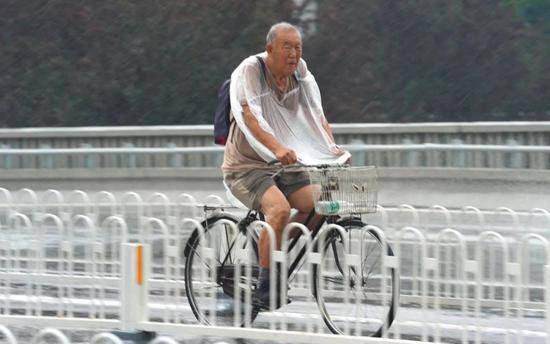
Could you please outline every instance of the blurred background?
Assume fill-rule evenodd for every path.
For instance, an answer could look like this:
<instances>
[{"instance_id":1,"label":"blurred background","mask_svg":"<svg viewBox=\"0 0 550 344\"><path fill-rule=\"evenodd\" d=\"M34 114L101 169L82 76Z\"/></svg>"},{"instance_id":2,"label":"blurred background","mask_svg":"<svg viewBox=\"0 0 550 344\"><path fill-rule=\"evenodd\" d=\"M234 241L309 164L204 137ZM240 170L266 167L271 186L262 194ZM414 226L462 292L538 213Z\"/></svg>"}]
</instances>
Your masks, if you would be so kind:
<instances>
[{"instance_id":1,"label":"blurred background","mask_svg":"<svg viewBox=\"0 0 550 344\"><path fill-rule=\"evenodd\" d=\"M304 56L321 89L326 114L330 122L406 122L544 120L550 118L550 0L459 0L453 1L431 0L415 1L361 0L347 1L325 0L264 0L260 1L168 0L161 1L1 0L0 5L0 127L191 124L211 124L217 89L241 60L264 49L266 32L273 23L284 20L303 28Z\"/></svg>"},{"instance_id":2,"label":"blurred background","mask_svg":"<svg viewBox=\"0 0 550 344\"><path fill-rule=\"evenodd\" d=\"M550 343L550 29L550 0L161 0L0 0L0 338L9 338L3 325L8 325L24 343L45 324L68 329L74 343L86 342L93 328L120 329L122 314L146 315L148 320L173 326L175 339L188 334L178 323L197 324L184 293L180 269L171 269L180 259L178 246L157 247L151 271L160 283L151 285L151 304L137 312L106 273L124 264L115 254L107 258L111 245L129 242L116 233L138 243L184 243L192 229L180 225L184 219L203 220L207 205L226 203L220 168L224 147L214 146L212 124L218 88L244 58L264 50L266 33L272 24L285 20L303 29L304 56L321 89L326 116L333 125L336 142L352 152L354 166L377 165L379 213L367 215L365 222L380 227L399 253L401 306L390 332L394 338L453 343ZM313 303L291 316L273 316L274 321L310 332L309 323L328 333ZM31 270L48 251L44 270ZM105 268L94 268L98 258L105 259ZM263 332L263 339L274 340L272 332ZM42 315L56 316L58 320L44 320ZM179 286L163 282L176 278ZM303 304L294 301L292 313ZM312 333L308 342L319 342Z\"/></svg>"}]
</instances>

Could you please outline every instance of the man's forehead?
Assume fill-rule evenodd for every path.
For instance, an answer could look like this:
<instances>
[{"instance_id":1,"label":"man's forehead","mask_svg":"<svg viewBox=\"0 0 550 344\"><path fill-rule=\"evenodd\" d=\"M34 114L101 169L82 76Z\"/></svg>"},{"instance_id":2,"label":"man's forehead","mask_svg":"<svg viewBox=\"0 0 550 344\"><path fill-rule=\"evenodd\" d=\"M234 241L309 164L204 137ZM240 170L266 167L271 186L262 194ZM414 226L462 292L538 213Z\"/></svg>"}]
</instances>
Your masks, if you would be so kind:
<instances>
[{"instance_id":1,"label":"man's forehead","mask_svg":"<svg viewBox=\"0 0 550 344\"><path fill-rule=\"evenodd\" d=\"M302 41L300 33L298 31L290 29L286 29L288 30L279 30L276 34L275 40L279 41L283 44L292 43L292 44L299 43Z\"/></svg>"}]
</instances>

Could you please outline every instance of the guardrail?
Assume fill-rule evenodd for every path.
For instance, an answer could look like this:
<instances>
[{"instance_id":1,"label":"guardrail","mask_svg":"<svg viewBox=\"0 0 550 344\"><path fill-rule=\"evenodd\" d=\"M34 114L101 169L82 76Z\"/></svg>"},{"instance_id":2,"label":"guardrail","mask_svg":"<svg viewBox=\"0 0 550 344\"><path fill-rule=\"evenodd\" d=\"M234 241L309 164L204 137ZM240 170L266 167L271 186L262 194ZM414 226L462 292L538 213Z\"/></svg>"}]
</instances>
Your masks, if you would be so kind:
<instances>
[{"instance_id":1,"label":"guardrail","mask_svg":"<svg viewBox=\"0 0 550 344\"><path fill-rule=\"evenodd\" d=\"M66 334L57 328L51 327L46 327L36 331L27 330L24 338L19 338L21 343L30 343L35 344L48 342L52 340L61 344L82 343L80 335L78 339L71 341L71 334ZM112 333L106 332L101 332L86 338L90 344L97 344L101 343L112 344L123 344L123 341ZM4 325L0 325L0 333L8 344L18 344L18 336L16 331L13 331ZM162 336L150 341L149 344L177 344L176 341L168 337ZM226 344L228 343L218 341L214 344ZM31 336L29 332L36 332Z\"/></svg>"},{"instance_id":2,"label":"guardrail","mask_svg":"<svg viewBox=\"0 0 550 344\"><path fill-rule=\"evenodd\" d=\"M143 219L153 217L161 220L174 230L173 226L184 218L200 219L204 214L200 204L217 205L227 204L226 200L216 195L210 195L202 199L196 199L193 195L186 193L172 196L159 192L141 194L131 191L116 193L107 191L87 192L76 190L63 192L53 189L38 192L27 188L11 191L0 187L0 232L6 233L7 228L15 224L7 222L11 213L21 213L33 220L41 218L45 214L53 214L61 219L65 227L71 228L71 219L77 216L88 216L96 226L101 226L104 220L112 216L121 217L129 227L130 234L139 237ZM424 233L437 232L445 228L455 228L465 235L472 234L476 235L482 231L491 230L505 236L518 238L526 233L537 233L550 240L550 210L542 207L532 209L528 211L519 211L504 207L493 209L482 209L469 205L456 208L450 208L439 205L428 207L415 207L406 203L394 206L378 206L377 213L369 215L368 222L381 228L392 238L395 231L407 226L419 227Z\"/></svg>"},{"instance_id":3,"label":"guardrail","mask_svg":"<svg viewBox=\"0 0 550 344\"><path fill-rule=\"evenodd\" d=\"M183 271L182 246L202 215L201 207L192 196L184 194L172 199L158 192L145 197L131 191L117 196L109 192L87 193L80 191L65 193L53 190L38 193L28 189L12 192L0 188L0 322L7 325L28 324L69 328L102 328L158 331L174 335L183 333L269 339L282 333L283 338L308 342L331 342L360 340L328 335L314 304L300 312L280 310L264 318L267 329L218 328L196 325L185 296ZM484 210L466 206L459 209L448 209L444 207L414 208L408 204L395 207L379 207L378 213L369 216L367 221L383 232L399 258L396 265L401 275L401 308L387 336L406 342L399 338L457 342L501 342L517 340L530 343L549 342L550 286L550 212L541 208L521 212L506 208ZM137 242L151 246L151 256L148 263L146 290L136 289L146 301L136 306L137 297L122 298L132 293L123 288L135 288L135 271L128 275L127 269L135 269L135 262L124 261L124 257L135 257L135 248L130 248L129 256L124 256L121 244ZM307 262L292 290L297 303L310 286ZM214 196L204 200L211 204L224 204L224 200ZM292 321L292 331L281 332ZM285 256L284 252L273 256Z\"/></svg>"},{"instance_id":4,"label":"guardrail","mask_svg":"<svg viewBox=\"0 0 550 344\"><path fill-rule=\"evenodd\" d=\"M528 122L509 122L459 122L437 123L338 123L332 124L334 134L338 144L346 144L358 142L365 144L393 144L433 142L451 144L455 139L467 144L487 144L498 145L505 144L509 140L514 140L520 145L550 145L550 122ZM35 148L43 146L62 148L78 147L84 144L96 147L122 147L126 144L143 147L162 147L172 144L179 147L198 146L210 146L213 141L213 125L185 125L183 126L138 126L98 127L40 128L0 129L0 145L4 144L14 148Z\"/></svg>"},{"instance_id":5,"label":"guardrail","mask_svg":"<svg viewBox=\"0 0 550 344\"><path fill-rule=\"evenodd\" d=\"M417 144L387 145L348 144L342 146L353 153L352 163L359 166L372 165L383 167L444 167L477 168L550 169L550 146L521 146L513 144L503 145L469 145L456 142L452 144L435 144L431 143ZM222 164L223 147L173 147L150 148L136 147L114 148L80 148L0 149L0 169L29 169L106 168L169 168L192 167L218 167Z\"/></svg>"},{"instance_id":6,"label":"guardrail","mask_svg":"<svg viewBox=\"0 0 550 344\"><path fill-rule=\"evenodd\" d=\"M147 216L142 223L140 244L125 244L130 235L125 221L115 215L98 227L90 216L77 215L70 219L71 227L66 227L63 220L55 214L43 214L34 220L18 212L9 214L9 228L17 228L18 232L2 230L0 244L0 321L7 325L52 325L64 328L107 328L131 331L154 331L172 335L211 335L269 340L276 336L279 340L315 343L409 343L403 338L440 342L508 342L517 340L530 343L549 342L550 320L550 246L547 239L537 234L525 233L517 240L489 230L466 236L449 227L427 236L422 229L410 226L404 227L384 239L383 228L369 226L394 248L397 258L390 265L400 270L401 292L400 307L393 325L385 334L392 339L372 339L355 336L335 336L328 334L316 309L311 297L303 299L311 285L310 278L298 278L292 283L290 295L301 307L268 312L262 317L264 328L203 326L196 323L185 296L182 263L182 232L194 229L203 230L194 219L184 219L175 225L175 232L161 219ZM309 269L319 262L315 252L309 252L303 268L303 276L311 276ZM278 260L288 256L283 244L283 251L271 253ZM354 304L356 295L341 295L344 301ZM28 235L25 246L18 234ZM269 229L268 224L257 224ZM185 230L184 225L194 224ZM215 248L207 245L205 250Z\"/></svg>"}]
</instances>

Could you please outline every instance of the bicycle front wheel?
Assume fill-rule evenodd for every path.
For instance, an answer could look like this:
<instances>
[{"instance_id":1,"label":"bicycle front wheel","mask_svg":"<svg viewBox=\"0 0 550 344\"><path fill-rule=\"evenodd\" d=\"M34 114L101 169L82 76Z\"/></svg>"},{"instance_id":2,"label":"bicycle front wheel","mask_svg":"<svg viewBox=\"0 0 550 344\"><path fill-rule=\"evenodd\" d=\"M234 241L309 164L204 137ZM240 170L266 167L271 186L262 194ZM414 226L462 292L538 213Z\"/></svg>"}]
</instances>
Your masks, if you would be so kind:
<instances>
[{"instance_id":1,"label":"bicycle front wheel","mask_svg":"<svg viewBox=\"0 0 550 344\"><path fill-rule=\"evenodd\" d=\"M246 299L251 298L258 274L257 247L254 241L247 239L245 235L231 226L239 221L229 214L222 214L210 218L202 224L205 230L202 238L197 230L191 235L185 249L185 278L186 292L190 306L197 320L206 325L231 326L245 326L248 320L252 322L257 316L257 312ZM239 276L235 277L236 265L239 265L240 272ZM235 299L235 290L237 290L239 297Z\"/></svg>"},{"instance_id":2,"label":"bicycle front wheel","mask_svg":"<svg viewBox=\"0 0 550 344\"><path fill-rule=\"evenodd\" d=\"M314 269L313 292L322 316L326 325L333 333L360 336L380 337L390 326L395 316L398 276L395 268L383 269L382 264L382 255L393 256L393 252L388 245L382 243L379 236L375 231L353 226L346 234L349 240L349 249L345 253L341 234L335 229L331 230L326 237L321 264ZM351 265L346 266L344 260L346 254L356 258L359 263L359 267ZM346 293L346 283L348 292Z\"/></svg>"}]
</instances>

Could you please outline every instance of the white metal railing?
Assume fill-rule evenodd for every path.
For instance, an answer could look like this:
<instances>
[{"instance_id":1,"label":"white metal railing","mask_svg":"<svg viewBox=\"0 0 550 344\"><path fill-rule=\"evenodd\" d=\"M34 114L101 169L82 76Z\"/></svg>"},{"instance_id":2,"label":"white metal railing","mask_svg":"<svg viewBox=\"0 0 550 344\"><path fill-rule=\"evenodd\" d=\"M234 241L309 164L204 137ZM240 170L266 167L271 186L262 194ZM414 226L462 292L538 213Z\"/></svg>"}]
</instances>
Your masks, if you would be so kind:
<instances>
[{"instance_id":1,"label":"white metal railing","mask_svg":"<svg viewBox=\"0 0 550 344\"><path fill-rule=\"evenodd\" d=\"M383 136L386 142L395 143L402 142L403 137L413 138L415 142L429 142L422 137L431 137L440 136L442 142L448 142L459 135L469 136L473 142L494 143L502 142L511 137L519 137L524 144L541 144L544 140L545 134L550 133L550 122L546 121L529 122L523 121L507 121L505 122L462 122L410 123L335 123L331 125L336 137L352 136L354 138L362 136L377 139ZM203 138L208 142L212 142L213 125L168 125L166 126L130 126L96 127L19 128L7 129L0 129L0 140L7 142L12 139L22 142L27 142L31 145L46 143L69 143L65 147L76 146L87 139L99 142L102 147L107 146L102 139L111 143L130 142L134 138L146 142L146 146L154 146L154 142L160 143L173 142L179 145L188 137L196 140L189 141L199 146L204 144L196 138ZM18 147L29 147L24 144ZM483 134L481 137L475 134Z\"/></svg>"},{"instance_id":2,"label":"white metal railing","mask_svg":"<svg viewBox=\"0 0 550 344\"><path fill-rule=\"evenodd\" d=\"M0 194L0 322L7 325L30 324L74 328L101 328L151 330L176 335L180 333L269 339L276 334L283 339L302 340L306 342L351 341L359 339L329 336L315 306L268 313L263 321L267 328L226 328L197 325L185 297L181 251L190 231L201 227L195 220L202 214L196 213L191 219L185 214L178 215L172 211L181 205L190 206L191 197L181 196L176 203L158 193L144 198L133 192L117 198L107 192L92 194L73 192L69 196L52 190L40 194L28 189L12 193L5 189ZM388 335L393 338L415 338L445 342L548 342L550 273L548 237L550 224L548 212L540 208L526 213L504 208L490 211L471 208L449 209L439 206L421 209L403 205L395 208L383 208L368 220L387 237L399 260L393 263L401 274L401 306ZM136 247L121 245L131 240L151 246L151 259L142 258L142 284L136 284ZM302 272L292 286L291 297L308 297L310 287L307 259ZM316 255L305 255L315 265ZM272 254L282 260L286 253Z\"/></svg>"},{"instance_id":3,"label":"white metal railing","mask_svg":"<svg viewBox=\"0 0 550 344\"><path fill-rule=\"evenodd\" d=\"M190 166L194 167L215 166L220 166L223 153L223 147L157 147L128 147L100 148L64 148L14 149L6 148L0 149L0 168L9 169L27 168L34 169L77 168L126 168L149 167L181 167Z\"/></svg>"},{"instance_id":4,"label":"white metal railing","mask_svg":"<svg viewBox=\"0 0 550 344\"><path fill-rule=\"evenodd\" d=\"M25 343L30 343L34 344L48 342L48 340L52 340L62 344L69 344L73 343L70 338L70 334L66 334L62 331L53 327L46 327L36 331L29 340L29 334L27 331L25 338L20 338L20 342ZM90 344L106 343L107 344L122 344L125 342L111 332L101 332L92 335L88 340ZM18 344L18 335L4 325L0 325L0 333L8 344ZM148 342L151 344L177 344L178 342L171 338L166 336L159 336ZM213 344L228 344L225 342L221 341L217 341ZM80 337L75 343L82 343ZM134 337L138 340L138 335Z\"/></svg>"},{"instance_id":5,"label":"white metal railing","mask_svg":"<svg viewBox=\"0 0 550 344\"><path fill-rule=\"evenodd\" d=\"M451 144L437 144L433 143L413 144L414 143L385 145L347 144L342 146L353 153L353 163L360 166L364 165L416 167L450 167L473 168L509 168L548 169L550 165L550 146L529 146L519 145L513 140L504 145L491 145L467 144L457 141ZM174 146L168 147L132 147L94 148L90 147L76 148L60 148L14 149L5 147L0 150L0 169L43 169L66 168L134 168L163 167L173 168L180 167L218 167L222 163L223 147L178 147Z\"/></svg>"},{"instance_id":6,"label":"white metal railing","mask_svg":"<svg viewBox=\"0 0 550 344\"><path fill-rule=\"evenodd\" d=\"M106 191L88 192L77 190L62 192L54 189L38 192L27 188L14 191L0 188L0 229L8 227L8 216L14 212L24 214L32 220L40 218L43 214L48 213L58 216L67 228L71 225L70 220L79 214L91 218L98 227L108 218L114 223L116 218L121 218L129 228L130 235L139 236L138 230L146 217L156 217L173 229L175 224L182 219L191 217L199 219L205 214L197 204L221 205L228 203L218 195L211 195L200 200L189 194L185 193L170 197L163 193L140 194L131 191L120 193ZM378 212L368 216L368 222L383 228L390 234L406 226L412 226L420 229L427 234L451 227L456 229L465 235L474 234L487 230L495 231L504 235L517 237L527 233L536 233L550 239L550 210L543 208L534 208L528 211L518 211L505 207L493 209L481 209L468 205L458 208L449 208L439 205L420 208L405 204L394 206L378 206Z\"/></svg>"},{"instance_id":7,"label":"white metal railing","mask_svg":"<svg viewBox=\"0 0 550 344\"><path fill-rule=\"evenodd\" d=\"M0 278L3 286L0 322L10 325L24 324L53 325L66 328L105 328L154 331L175 335L182 334L222 335L267 340L276 334L280 340L328 341L327 332L313 304L300 303L301 311L283 309L266 315L262 320L266 328L226 328L180 324L193 322L194 318L183 296L183 274L172 270L170 262L178 259L179 248L165 239L163 254L151 254L149 247L154 247L154 240L149 239L150 245L122 244L120 253L105 259L105 252L108 247L100 242L89 241L80 245L88 246L90 254L89 268L78 269L75 256L78 250L71 241L61 240L57 243L35 242L30 256L21 256L21 251L12 247L12 242L2 242ZM452 228L441 231L435 240L429 240L415 227L407 227L397 232L395 238L387 240L396 250L398 259L393 265L401 271L401 299L397 317L387 334L393 338L418 337L425 341L432 337L438 342L477 341L485 337L509 340L519 338L525 342L548 339L548 296L550 247L547 240L537 235L527 234L518 242L513 242L493 232L484 232L477 235L470 253L467 239ZM293 283L290 295L299 299L301 291L311 288L307 277ZM308 276L307 269L317 259L313 253L306 256L304 276ZM353 342L355 337L334 337L331 342ZM271 255L283 263L286 253ZM26 293L15 294L15 288L25 286ZM25 265L42 255L41 262ZM107 269L108 265L118 265L121 269ZM342 298L353 304L353 296ZM509 250L519 253L511 256ZM288 330L289 321L294 327Z\"/></svg>"}]
</instances>

